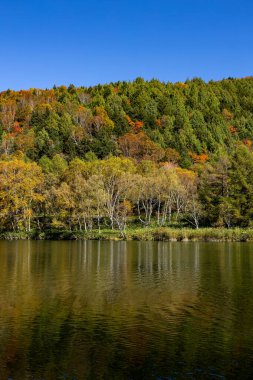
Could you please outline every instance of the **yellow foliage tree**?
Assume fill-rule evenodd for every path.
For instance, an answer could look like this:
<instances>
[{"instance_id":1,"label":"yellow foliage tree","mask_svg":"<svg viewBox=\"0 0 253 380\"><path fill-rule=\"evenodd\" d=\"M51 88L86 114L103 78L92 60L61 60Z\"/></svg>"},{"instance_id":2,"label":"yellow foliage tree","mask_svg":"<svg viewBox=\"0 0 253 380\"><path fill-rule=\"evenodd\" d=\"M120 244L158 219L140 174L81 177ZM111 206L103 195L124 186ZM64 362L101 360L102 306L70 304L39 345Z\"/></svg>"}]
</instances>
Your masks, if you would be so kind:
<instances>
[{"instance_id":1,"label":"yellow foliage tree","mask_svg":"<svg viewBox=\"0 0 253 380\"><path fill-rule=\"evenodd\" d=\"M9 228L11 226L14 231L19 230L26 230L28 233L31 229L31 222L33 215L35 205L43 200L42 187L43 179L43 174L41 168L35 163L25 162L21 159L15 158L10 161L0 161L0 216L1 226Z\"/></svg>"}]
</instances>

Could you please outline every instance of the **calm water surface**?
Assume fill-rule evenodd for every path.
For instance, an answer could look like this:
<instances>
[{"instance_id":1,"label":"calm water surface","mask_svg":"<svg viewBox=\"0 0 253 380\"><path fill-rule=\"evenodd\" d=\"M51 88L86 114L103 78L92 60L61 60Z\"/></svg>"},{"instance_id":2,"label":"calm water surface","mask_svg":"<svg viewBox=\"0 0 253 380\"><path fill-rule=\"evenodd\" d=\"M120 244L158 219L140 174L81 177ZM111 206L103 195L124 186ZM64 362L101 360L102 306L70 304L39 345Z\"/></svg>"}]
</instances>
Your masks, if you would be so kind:
<instances>
[{"instance_id":1,"label":"calm water surface","mask_svg":"<svg viewBox=\"0 0 253 380\"><path fill-rule=\"evenodd\" d=\"M253 379L253 243L191 243L113 242L10 242L1 241L0 246L0 379L26 380L134 379Z\"/></svg>"}]
</instances>

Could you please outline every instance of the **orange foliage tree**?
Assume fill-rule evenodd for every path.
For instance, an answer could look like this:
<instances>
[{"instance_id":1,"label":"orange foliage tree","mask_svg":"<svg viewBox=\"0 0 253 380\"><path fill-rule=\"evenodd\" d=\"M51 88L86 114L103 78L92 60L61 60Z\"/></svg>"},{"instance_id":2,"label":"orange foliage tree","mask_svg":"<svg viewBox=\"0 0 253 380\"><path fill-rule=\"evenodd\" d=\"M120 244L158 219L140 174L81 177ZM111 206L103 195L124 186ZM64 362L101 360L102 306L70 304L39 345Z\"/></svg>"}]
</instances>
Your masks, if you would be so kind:
<instances>
[{"instance_id":1,"label":"orange foliage tree","mask_svg":"<svg viewBox=\"0 0 253 380\"><path fill-rule=\"evenodd\" d=\"M196 163L206 163L204 162L208 161L209 157L206 153L203 153L199 155L191 152L189 152L189 156L191 157L195 164Z\"/></svg>"},{"instance_id":2,"label":"orange foliage tree","mask_svg":"<svg viewBox=\"0 0 253 380\"><path fill-rule=\"evenodd\" d=\"M131 132L126 134L120 138L118 140L119 147L122 152L124 156L133 158L139 161L143 159L145 160L160 161L164 156L164 150L160 146L156 144L151 140L149 138L145 133L142 131L136 134Z\"/></svg>"}]
</instances>

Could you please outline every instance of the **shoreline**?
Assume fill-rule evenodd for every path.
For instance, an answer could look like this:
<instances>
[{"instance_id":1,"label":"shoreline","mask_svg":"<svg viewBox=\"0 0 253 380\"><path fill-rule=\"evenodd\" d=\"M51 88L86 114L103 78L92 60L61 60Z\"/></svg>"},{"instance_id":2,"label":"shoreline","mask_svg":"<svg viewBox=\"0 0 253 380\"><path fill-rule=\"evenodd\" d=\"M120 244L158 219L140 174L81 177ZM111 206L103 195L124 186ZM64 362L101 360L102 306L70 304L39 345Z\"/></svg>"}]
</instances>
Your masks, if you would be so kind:
<instances>
[{"instance_id":1,"label":"shoreline","mask_svg":"<svg viewBox=\"0 0 253 380\"><path fill-rule=\"evenodd\" d=\"M253 229L245 228L233 228L229 229L221 228L202 228L198 229L182 228L171 228L167 227L157 228L147 227L149 228L130 229L132 228L127 229L124 234L124 237L121 236L120 231L116 230L102 230L80 231L52 230L40 231L34 230L29 233L25 232L0 232L0 240L76 240L127 241L152 241L185 242L189 241L210 242L253 242Z\"/></svg>"}]
</instances>

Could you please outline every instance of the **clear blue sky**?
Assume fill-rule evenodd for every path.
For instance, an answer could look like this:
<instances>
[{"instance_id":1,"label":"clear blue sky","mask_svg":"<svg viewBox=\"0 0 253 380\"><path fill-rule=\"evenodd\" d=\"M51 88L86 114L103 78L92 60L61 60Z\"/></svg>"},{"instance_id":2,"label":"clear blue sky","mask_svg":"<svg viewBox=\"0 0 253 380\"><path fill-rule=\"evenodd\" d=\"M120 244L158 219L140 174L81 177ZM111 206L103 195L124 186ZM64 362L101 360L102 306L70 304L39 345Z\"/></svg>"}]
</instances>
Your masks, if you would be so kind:
<instances>
[{"instance_id":1,"label":"clear blue sky","mask_svg":"<svg viewBox=\"0 0 253 380\"><path fill-rule=\"evenodd\" d=\"M6 0L0 0L0 91L9 88L17 90L33 87L47 88L60 84L89 85L120 80L131 80L138 76L148 79L155 78L166 81L181 81L198 76L205 80L252 75L253 63L253 1L217 0Z\"/></svg>"}]
</instances>

